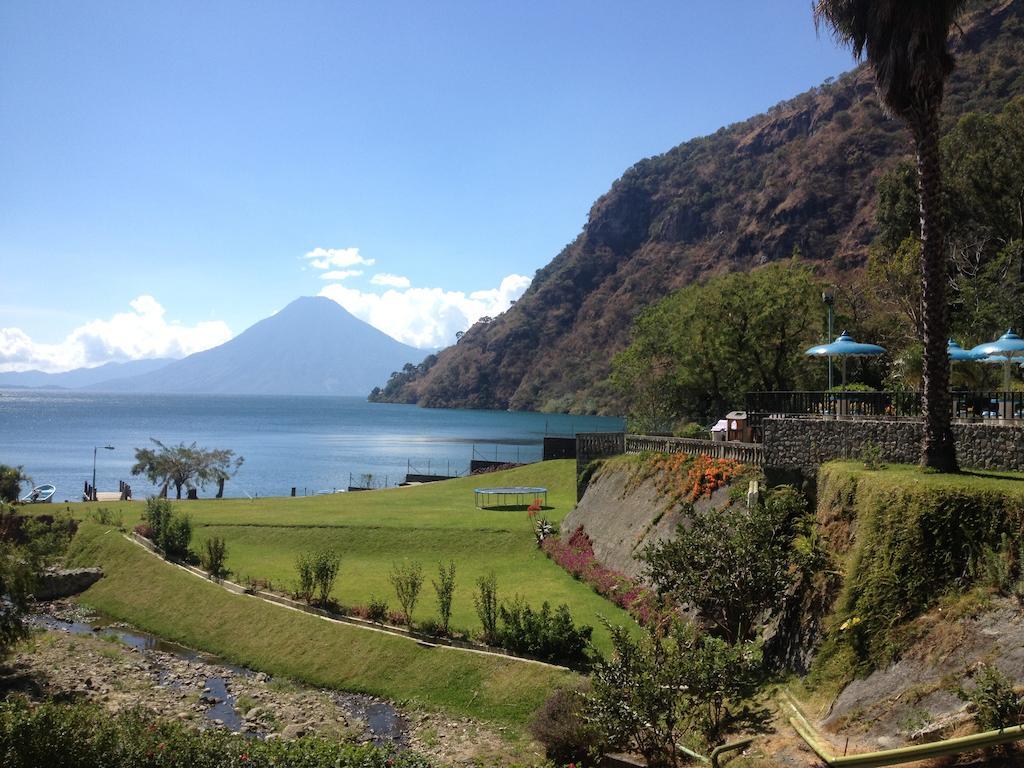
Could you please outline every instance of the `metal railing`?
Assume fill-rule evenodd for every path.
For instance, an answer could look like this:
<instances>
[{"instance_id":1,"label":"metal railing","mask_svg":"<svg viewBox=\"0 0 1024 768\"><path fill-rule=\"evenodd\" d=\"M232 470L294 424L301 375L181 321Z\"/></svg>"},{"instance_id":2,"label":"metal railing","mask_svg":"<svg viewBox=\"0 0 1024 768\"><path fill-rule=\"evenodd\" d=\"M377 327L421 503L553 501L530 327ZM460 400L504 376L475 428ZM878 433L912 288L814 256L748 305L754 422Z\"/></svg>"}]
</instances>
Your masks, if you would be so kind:
<instances>
[{"instance_id":1,"label":"metal railing","mask_svg":"<svg viewBox=\"0 0 1024 768\"><path fill-rule=\"evenodd\" d=\"M751 392L746 394L746 409L749 426L760 436L763 419L773 415L800 416L827 416L880 419L919 419L922 414L922 398L920 393L911 391L894 392L779 391L775 392ZM1024 391L984 391L980 392L952 392L952 417L963 420L1024 420Z\"/></svg>"}]
</instances>

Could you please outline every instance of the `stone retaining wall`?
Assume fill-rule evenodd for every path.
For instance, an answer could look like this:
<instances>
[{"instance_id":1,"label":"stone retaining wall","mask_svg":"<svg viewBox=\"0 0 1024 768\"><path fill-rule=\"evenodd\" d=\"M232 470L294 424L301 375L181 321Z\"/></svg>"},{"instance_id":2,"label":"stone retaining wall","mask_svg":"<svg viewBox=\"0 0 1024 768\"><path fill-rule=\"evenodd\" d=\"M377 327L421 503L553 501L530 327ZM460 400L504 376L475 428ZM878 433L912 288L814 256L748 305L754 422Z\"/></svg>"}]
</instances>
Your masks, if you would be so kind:
<instances>
[{"instance_id":1,"label":"stone retaining wall","mask_svg":"<svg viewBox=\"0 0 1024 768\"><path fill-rule=\"evenodd\" d=\"M103 575L102 569L96 568L54 569L45 570L37 577L32 596L39 601L47 601L67 597L81 593L98 581Z\"/></svg>"},{"instance_id":2,"label":"stone retaining wall","mask_svg":"<svg viewBox=\"0 0 1024 768\"><path fill-rule=\"evenodd\" d=\"M888 420L797 418L774 417L764 420L765 467L773 469L798 469L808 473L814 473L820 464L833 459L861 458L866 445L878 446L883 462L913 464L919 462L922 425L920 421ZM959 423L953 425L959 463L964 468L1024 471L1024 425L1002 425L986 423Z\"/></svg>"}]
</instances>

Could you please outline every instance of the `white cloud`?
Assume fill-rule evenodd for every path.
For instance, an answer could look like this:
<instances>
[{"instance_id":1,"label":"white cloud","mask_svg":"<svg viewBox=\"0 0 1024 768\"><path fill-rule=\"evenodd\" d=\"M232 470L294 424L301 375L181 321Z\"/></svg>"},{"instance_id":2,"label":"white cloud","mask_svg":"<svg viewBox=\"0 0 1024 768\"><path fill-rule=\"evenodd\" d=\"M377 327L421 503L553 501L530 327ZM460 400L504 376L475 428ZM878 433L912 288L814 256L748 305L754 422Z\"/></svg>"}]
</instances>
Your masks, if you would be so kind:
<instances>
[{"instance_id":1,"label":"white cloud","mask_svg":"<svg viewBox=\"0 0 1024 768\"><path fill-rule=\"evenodd\" d=\"M333 270L321 274L320 278L324 280L329 280L342 281L349 278L360 276L364 274L363 270Z\"/></svg>"},{"instance_id":2,"label":"white cloud","mask_svg":"<svg viewBox=\"0 0 1024 768\"><path fill-rule=\"evenodd\" d=\"M345 268L360 265L371 266L375 263L375 259L368 259L360 255L359 249L354 247L338 249L317 247L303 256L314 269L326 270L334 268Z\"/></svg>"},{"instance_id":3,"label":"white cloud","mask_svg":"<svg viewBox=\"0 0 1024 768\"><path fill-rule=\"evenodd\" d=\"M466 293L435 288L392 288L381 294L366 292L335 283L324 287L319 294L335 301L356 316L399 340L416 347L429 348L444 346L454 343L456 331L465 330L481 317L498 315L509 307L512 301L518 299L530 284L530 278L521 275L513 274L505 277L497 288Z\"/></svg>"},{"instance_id":4,"label":"white cloud","mask_svg":"<svg viewBox=\"0 0 1024 768\"><path fill-rule=\"evenodd\" d=\"M411 282L407 277L395 275L387 273L377 273L370 280L371 284L399 288L410 288Z\"/></svg>"},{"instance_id":5,"label":"white cloud","mask_svg":"<svg viewBox=\"0 0 1024 768\"><path fill-rule=\"evenodd\" d=\"M35 343L21 328L0 328L0 372L38 369L50 373L82 367L90 367L113 361L123 361L159 357L182 357L223 343L231 338L230 328L222 321L207 321L188 326L166 321L164 308L151 295L141 295L129 303L132 311L119 313L107 320L93 320L74 329L62 342L55 344Z\"/></svg>"}]
</instances>

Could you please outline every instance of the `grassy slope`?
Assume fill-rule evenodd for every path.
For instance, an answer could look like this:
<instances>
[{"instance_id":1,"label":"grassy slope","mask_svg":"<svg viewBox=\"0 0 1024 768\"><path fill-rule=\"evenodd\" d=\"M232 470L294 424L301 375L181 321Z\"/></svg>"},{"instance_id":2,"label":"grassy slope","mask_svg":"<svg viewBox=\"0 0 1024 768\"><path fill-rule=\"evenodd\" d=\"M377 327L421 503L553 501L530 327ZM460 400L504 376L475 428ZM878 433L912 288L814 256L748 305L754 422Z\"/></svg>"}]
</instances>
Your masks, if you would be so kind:
<instances>
[{"instance_id":1,"label":"grassy slope","mask_svg":"<svg viewBox=\"0 0 1024 768\"><path fill-rule=\"evenodd\" d=\"M938 603L971 598L972 590L991 590L984 558L998 552L998 561L1011 562L1020 543L1020 520L1024 518L1024 473L975 471L947 475L926 473L916 466L891 465L882 470L868 471L860 461L835 461L822 466L818 476L818 524L836 576L829 591L836 600L823 624L830 629L813 666L810 681L826 701L855 676L861 676L899 656L914 640L913 619ZM859 622L855 629L836 631L843 622L854 619Z\"/></svg>"},{"instance_id":2,"label":"grassy slope","mask_svg":"<svg viewBox=\"0 0 1024 768\"><path fill-rule=\"evenodd\" d=\"M909 492L936 491L989 492L1015 497L1024 496L1024 473L988 470L966 470L958 474L943 474L926 472L914 465L888 465L884 470L868 471L860 461L833 461L823 466L822 475L854 477L863 489L891 490L898 489Z\"/></svg>"},{"instance_id":3,"label":"grassy slope","mask_svg":"<svg viewBox=\"0 0 1024 768\"><path fill-rule=\"evenodd\" d=\"M82 602L167 638L217 654L233 662L318 685L368 693L520 727L556 685L568 683L575 676L538 665L441 648L427 649L409 640L336 624L247 597L235 595L159 560L113 531L89 523L82 527L72 546L72 561L78 564L101 564L106 576L83 595Z\"/></svg>"},{"instance_id":4,"label":"grassy slope","mask_svg":"<svg viewBox=\"0 0 1024 768\"><path fill-rule=\"evenodd\" d=\"M594 626L594 645L601 651L609 650L609 635L597 617L604 616L613 623L633 624L626 613L562 571L536 549L525 511L476 510L472 490L478 486L533 485L549 488L547 518L557 524L575 502L574 461L552 461L492 474L400 489L299 498L235 499L182 502L176 507L188 512L196 526L193 548L199 552L209 536L224 536L228 549L227 566L238 576L268 579L277 587L291 588L295 580L295 558L300 552L332 546L342 554L342 566L333 596L344 604L367 604L373 595L398 608L387 576L394 562L404 559L421 561L427 578L414 619L422 620L436 615L436 601L430 582L439 561L456 562L457 582L452 621L454 627L479 630L473 599L476 578L492 570L496 573L501 597L520 594L533 605L568 603L576 621ZM136 522L142 503L95 505L122 508L126 523ZM94 505L73 505L76 514Z\"/></svg>"}]
</instances>

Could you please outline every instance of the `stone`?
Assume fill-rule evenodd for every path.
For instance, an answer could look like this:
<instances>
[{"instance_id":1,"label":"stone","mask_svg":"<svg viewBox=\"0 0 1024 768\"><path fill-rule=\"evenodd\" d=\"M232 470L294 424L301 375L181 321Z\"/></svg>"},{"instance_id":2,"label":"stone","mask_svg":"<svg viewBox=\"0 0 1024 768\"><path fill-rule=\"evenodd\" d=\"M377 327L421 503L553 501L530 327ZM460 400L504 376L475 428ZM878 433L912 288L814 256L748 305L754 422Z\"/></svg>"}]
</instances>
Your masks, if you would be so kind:
<instances>
[{"instance_id":1,"label":"stone","mask_svg":"<svg viewBox=\"0 0 1024 768\"><path fill-rule=\"evenodd\" d=\"M47 601L75 595L87 589L104 576L101 568L77 568L75 569L45 569L37 578L33 593L36 600Z\"/></svg>"}]
</instances>

